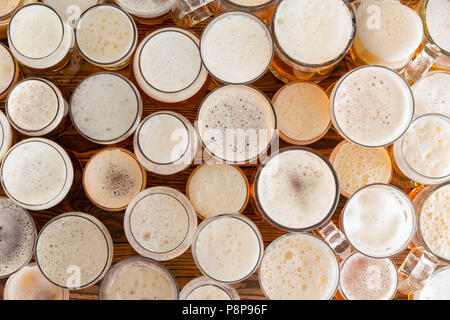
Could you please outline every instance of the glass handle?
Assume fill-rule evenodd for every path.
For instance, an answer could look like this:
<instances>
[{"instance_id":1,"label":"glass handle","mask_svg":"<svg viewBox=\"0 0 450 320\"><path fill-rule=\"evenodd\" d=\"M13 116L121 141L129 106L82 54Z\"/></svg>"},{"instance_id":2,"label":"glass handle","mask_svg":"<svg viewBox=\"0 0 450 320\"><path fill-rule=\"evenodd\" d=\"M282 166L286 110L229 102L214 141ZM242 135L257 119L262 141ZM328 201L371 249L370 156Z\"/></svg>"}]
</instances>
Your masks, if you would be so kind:
<instances>
[{"instance_id":1,"label":"glass handle","mask_svg":"<svg viewBox=\"0 0 450 320\"><path fill-rule=\"evenodd\" d=\"M186 28L191 27L204 20L214 15L215 13L212 5L215 0L177 0L172 13L175 23L180 27Z\"/></svg>"},{"instance_id":2,"label":"glass handle","mask_svg":"<svg viewBox=\"0 0 450 320\"><path fill-rule=\"evenodd\" d=\"M407 295L412 294L417 291L423 288L424 284L430 277L435 269L437 264L429 259L424 255L417 255L412 249L407 257L399 268L399 282L398 291L402 293Z\"/></svg>"},{"instance_id":3,"label":"glass handle","mask_svg":"<svg viewBox=\"0 0 450 320\"><path fill-rule=\"evenodd\" d=\"M317 229L318 233L325 239L335 252L341 259L345 259L351 252L351 248L349 243L344 234L337 227L332 221L328 221L326 224Z\"/></svg>"},{"instance_id":4,"label":"glass handle","mask_svg":"<svg viewBox=\"0 0 450 320\"><path fill-rule=\"evenodd\" d=\"M420 54L409 64L404 72L404 76L410 85L412 85L424 76L426 72L430 69L438 57L438 55L434 49L429 45L427 44Z\"/></svg>"}]
</instances>

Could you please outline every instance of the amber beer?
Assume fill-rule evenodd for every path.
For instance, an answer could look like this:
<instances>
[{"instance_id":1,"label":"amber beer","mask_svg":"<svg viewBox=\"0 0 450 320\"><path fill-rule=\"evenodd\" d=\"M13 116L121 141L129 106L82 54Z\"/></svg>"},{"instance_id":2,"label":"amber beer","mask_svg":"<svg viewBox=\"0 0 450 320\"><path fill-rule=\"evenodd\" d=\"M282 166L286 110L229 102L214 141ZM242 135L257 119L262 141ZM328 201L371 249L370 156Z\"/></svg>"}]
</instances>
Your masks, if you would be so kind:
<instances>
[{"instance_id":1,"label":"amber beer","mask_svg":"<svg viewBox=\"0 0 450 320\"><path fill-rule=\"evenodd\" d=\"M355 31L355 20L353 12L345 0L318 0L314 1L306 0L281 0L276 6L271 23L272 32L275 42L275 56L271 68L272 73L282 81L287 82L298 80L320 81L328 76L339 62L346 54L353 42Z\"/></svg>"}]
</instances>

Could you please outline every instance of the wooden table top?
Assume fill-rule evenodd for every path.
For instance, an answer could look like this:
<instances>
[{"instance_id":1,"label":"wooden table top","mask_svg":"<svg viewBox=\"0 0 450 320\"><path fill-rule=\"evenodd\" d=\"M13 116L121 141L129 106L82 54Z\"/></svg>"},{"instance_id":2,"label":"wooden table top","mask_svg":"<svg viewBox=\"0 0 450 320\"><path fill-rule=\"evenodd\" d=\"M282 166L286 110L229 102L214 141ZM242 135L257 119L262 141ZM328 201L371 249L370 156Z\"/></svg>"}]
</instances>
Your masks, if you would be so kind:
<instances>
[{"instance_id":1,"label":"wooden table top","mask_svg":"<svg viewBox=\"0 0 450 320\"><path fill-rule=\"evenodd\" d=\"M111 234L114 244L114 263L126 258L137 255L126 239L123 226L124 211L116 212L108 212L97 207L89 201L82 188L73 199L64 201L57 206L48 210L31 212L36 222L38 231L52 218L62 213L72 211L79 211L91 214L103 222ZM72 127L63 136L59 137L55 141L73 152L84 166L88 160L95 152L104 147L86 140ZM163 263L169 268L176 278L181 290L187 282L194 278L202 275L195 265L190 249L175 259ZM86 62L82 62L78 73L71 79L67 79L58 74L45 74L39 75L52 81L70 95L78 83L90 75L104 70ZM178 112L194 123L199 105L204 97L201 97L187 105L169 107L156 104L150 101L148 97L141 92L143 100L144 109L143 118L154 112L164 110L170 110ZM183 193L186 193L186 182L195 165L191 165L188 169L170 176L159 176L152 173L148 173L147 187L166 186L174 188ZM250 200L243 214L253 220L260 230L266 247L276 238L287 233L274 227L262 218L255 210ZM244 281L234 285L242 299L265 299L259 285L256 273ZM328 158L332 150L343 138L330 129L328 133L317 142L309 146L318 151ZM270 98L284 84L267 71L265 75L252 85L262 90ZM79 300L94 299L98 298L99 283L86 289L71 291L69 298ZM331 76L321 82L320 86L326 89L348 71L345 63L341 62ZM140 40L150 32L161 27L174 26L172 20L157 26L147 26L137 22ZM133 151L132 141L133 135L131 137L115 145ZM341 196L338 208L333 216L333 222L337 221L346 199ZM241 166L250 182L256 166ZM131 67L129 66L117 72L131 79ZM192 29L199 37L205 24L201 23ZM399 265L406 256L407 250L393 259ZM217 87L217 83L211 81L208 92ZM280 140L280 148L290 145ZM407 297L399 295L399 300ZM3 104L0 109L4 110Z\"/></svg>"}]
</instances>

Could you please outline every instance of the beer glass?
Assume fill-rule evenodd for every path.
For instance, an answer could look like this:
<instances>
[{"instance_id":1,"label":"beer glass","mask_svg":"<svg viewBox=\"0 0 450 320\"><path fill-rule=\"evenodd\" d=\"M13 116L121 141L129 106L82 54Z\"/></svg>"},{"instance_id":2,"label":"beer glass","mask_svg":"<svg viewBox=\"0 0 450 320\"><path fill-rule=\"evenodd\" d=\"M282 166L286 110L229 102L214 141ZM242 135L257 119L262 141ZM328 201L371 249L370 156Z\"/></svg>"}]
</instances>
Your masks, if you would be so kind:
<instances>
[{"instance_id":1,"label":"beer glass","mask_svg":"<svg viewBox=\"0 0 450 320\"><path fill-rule=\"evenodd\" d=\"M160 24L169 19L172 10L177 0L156 1L158 0L143 1L133 0L114 0L119 6L130 14L137 21L143 24L150 25L155 25Z\"/></svg>"},{"instance_id":2,"label":"beer glass","mask_svg":"<svg viewBox=\"0 0 450 320\"><path fill-rule=\"evenodd\" d=\"M36 2L39 0L6 0L6 3L4 0L0 9L0 39L6 39L7 35L8 24L11 17L14 12L15 11L22 6L27 4L29 3Z\"/></svg>"},{"instance_id":3,"label":"beer glass","mask_svg":"<svg viewBox=\"0 0 450 320\"><path fill-rule=\"evenodd\" d=\"M423 49L407 68L404 72L404 75L408 82L412 85L425 75L425 74L435 62L443 63L447 65L450 63L450 43L448 40L448 28L446 29L450 15L450 4L444 0L423 0L420 5L419 12L423 22L424 28L424 32Z\"/></svg>"},{"instance_id":4,"label":"beer glass","mask_svg":"<svg viewBox=\"0 0 450 320\"><path fill-rule=\"evenodd\" d=\"M433 273L429 280L427 281L422 289L413 293L413 294L408 295L408 300L450 300L450 294L449 290L450 286L450 266L442 267Z\"/></svg>"},{"instance_id":5,"label":"beer glass","mask_svg":"<svg viewBox=\"0 0 450 320\"><path fill-rule=\"evenodd\" d=\"M450 102L450 71L433 71L427 73L423 78L414 84L412 88L415 101L415 117L417 117L429 113L433 113L442 114L450 118L450 108L448 107Z\"/></svg>"},{"instance_id":6,"label":"beer glass","mask_svg":"<svg viewBox=\"0 0 450 320\"><path fill-rule=\"evenodd\" d=\"M20 72L18 63L7 46L0 42L0 101L3 101L5 99L12 88L18 81Z\"/></svg>"},{"instance_id":7,"label":"beer glass","mask_svg":"<svg viewBox=\"0 0 450 320\"><path fill-rule=\"evenodd\" d=\"M305 80L317 82L327 77L334 69L337 64L346 54L352 45L355 34L355 17L347 1L341 0L332 2L297 0L280 0L276 6L273 13L271 24L271 28L275 44L275 55L270 69L275 76L284 82L289 82L299 80ZM317 26L315 33L308 26ZM298 10L303 10L303 15L297 15ZM330 2L334 7L329 7Z\"/></svg>"},{"instance_id":8,"label":"beer glass","mask_svg":"<svg viewBox=\"0 0 450 320\"><path fill-rule=\"evenodd\" d=\"M180 300L241 300L236 290L232 287L226 284L218 282L208 278L208 277L203 276L194 279L188 282L183 288L180 293Z\"/></svg>"},{"instance_id":9,"label":"beer glass","mask_svg":"<svg viewBox=\"0 0 450 320\"><path fill-rule=\"evenodd\" d=\"M192 27L197 24L207 19L215 14L214 9L214 0L176 0L172 13L173 19L177 25L182 28L187 28Z\"/></svg>"},{"instance_id":10,"label":"beer glass","mask_svg":"<svg viewBox=\"0 0 450 320\"><path fill-rule=\"evenodd\" d=\"M269 23L274 9L279 0L216 0L214 3L215 12L218 13L237 10L251 13L261 18L264 22Z\"/></svg>"},{"instance_id":11,"label":"beer glass","mask_svg":"<svg viewBox=\"0 0 450 320\"><path fill-rule=\"evenodd\" d=\"M450 265L448 230L450 223L448 213L448 198L450 194L450 182L446 182L440 185L429 186L420 188L411 194L412 200L418 214L418 229L412 243L411 250L407 257L399 268L400 280L399 291L405 294L410 294L423 288L424 284L428 281L434 270L439 265Z\"/></svg>"},{"instance_id":12,"label":"beer glass","mask_svg":"<svg viewBox=\"0 0 450 320\"><path fill-rule=\"evenodd\" d=\"M99 4L103 3L107 0L42 0L43 3L47 4L60 12L67 20L72 27L75 27L78 20L82 13L90 7Z\"/></svg>"},{"instance_id":13,"label":"beer glass","mask_svg":"<svg viewBox=\"0 0 450 320\"><path fill-rule=\"evenodd\" d=\"M2 161L4 157L7 152L11 147L16 139L16 138L13 131L9 121L6 115L1 111L0 112L0 161Z\"/></svg>"}]
</instances>

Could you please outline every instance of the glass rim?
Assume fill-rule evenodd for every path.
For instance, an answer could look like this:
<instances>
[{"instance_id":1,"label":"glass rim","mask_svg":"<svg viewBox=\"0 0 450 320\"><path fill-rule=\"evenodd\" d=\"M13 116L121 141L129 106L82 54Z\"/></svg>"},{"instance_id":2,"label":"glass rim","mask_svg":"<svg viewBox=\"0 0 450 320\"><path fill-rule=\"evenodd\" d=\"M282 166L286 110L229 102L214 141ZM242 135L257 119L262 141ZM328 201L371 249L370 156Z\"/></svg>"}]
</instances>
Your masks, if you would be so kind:
<instances>
[{"instance_id":1,"label":"glass rim","mask_svg":"<svg viewBox=\"0 0 450 320\"><path fill-rule=\"evenodd\" d=\"M391 258L397 255L406 249L413 240L417 232L418 228L418 218L417 211L413 203L407 194L403 190L398 187L394 185L382 183L373 183L362 187L355 192L347 201L341 211L339 221L341 229L350 246L363 255L369 258L378 259L387 258ZM346 210L354 198L362 192L368 189L376 188L381 187L390 189L395 191L397 195L401 195L409 206L412 219L412 226L410 234L407 240L400 247L391 253L381 256L377 256L369 254L365 252L353 244L351 240L348 236L345 230L345 225L344 221L345 215Z\"/></svg>"},{"instance_id":2,"label":"glass rim","mask_svg":"<svg viewBox=\"0 0 450 320\"><path fill-rule=\"evenodd\" d=\"M279 131L280 138L287 142L291 144L298 145L308 145L316 142L326 135L326 134L331 127L332 123L331 115L325 130L315 137L305 140L299 140L295 138L288 136L281 128L277 128ZM308 85L313 86L319 89L324 93L328 100L330 100L327 94L325 89L324 89L316 83L308 81L303 81L299 80L284 84L283 86L276 91L272 99L272 103L276 114L276 107L275 109L276 102L280 94L289 87L295 85ZM329 113L329 107L328 109L329 102L327 105L327 113ZM281 117L276 117L279 118Z\"/></svg>"},{"instance_id":3,"label":"glass rim","mask_svg":"<svg viewBox=\"0 0 450 320\"><path fill-rule=\"evenodd\" d=\"M186 207L190 204L189 199L183 194L174 188L163 186L158 186L146 189L140 192L130 203L126 209L124 216L124 223L125 235L131 246L134 249L141 255L159 261L166 261L174 259L184 253L191 245L191 238L193 237L197 223L197 217L195 213L195 209ZM131 221L134 210L139 203L149 197L154 196L155 195L164 195L170 197L183 207L187 220L187 227L186 232L181 242L176 245L175 247L165 251L153 251L140 243L134 234ZM175 256L170 257L171 253Z\"/></svg>"},{"instance_id":4,"label":"glass rim","mask_svg":"<svg viewBox=\"0 0 450 320\"><path fill-rule=\"evenodd\" d=\"M446 179L450 177L450 172L447 174L443 176L437 177L430 177L417 171L417 170L413 168L404 154L404 140L403 136L399 139L400 147L400 151L405 163L407 166L413 173L422 178L423 177L427 179L435 180L439 180ZM439 118L443 118L449 125L450 127L450 118L443 114L435 113L426 113L413 119L410 126L424 118L432 118L430 117ZM395 161L395 156L394 159Z\"/></svg>"},{"instance_id":5,"label":"glass rim","mask_svg":"<svg viewBox=\"0 0 450 320\"><path fill-rule=\"evenodd\" d=\"M209 277L202 275L191 280L186 284L180 292L179 300L185 300L196 290L203 287L212 286L219 289L227 295L231 301L234 300L240 300L240 297L236 289L224 283L219 282L209 278Z\"/></svg>"},{"instance_id":6,"label":"glass rim","mask_svg":"<svg viewBox=\"0 0 450 320\"><path fill-rule=\"evenodd\" d=\"M237 10L256 10L264 8L269 6L273 4L279 0L269 0L266 2L262 4L258 5L244 5L237 3L232 0L221 0L231 6L233 6L237 8Z\"/></svg>"},{"instance_id":7,"label":"glass rim","mask_svg":"<svg viewBox=\"0 0 450 320\"><path fill-rule=\"evenodd\" d=\"M46 223L42 228L39 233L36 241L35 252L35 261L41 272L48 281L57 286L64 289L73 290L77 290L86 288L92 285L101 280L102 276L105 272L109 268L111 260L113 256L113 244L111 236L109 232L102 222L98 219L92 215L81 212L75 211L61 214L53 218ZM44 272L39 262L38 254L38 250L37 250L40 238L49 225L60 219L68 218L70 217L74 217L78 219L83 219L87 221L96 227L101 233L105 241L106 247L106 260L101 272L92 280L87 283L76 288L69 287L58 284L49 278ZM107 235L104 230L102 230L102 225L108 233ZM111 243L107 241L111 239Z\"/></svg>"},{"instance_id":8,"label":"glass rim","mask_svg":"<svg viewBox=\"0 0 450 320\"><path fill-rule=\"evenodd\" d=\"M138 38L138 33L136 24L131 16L125 11L120 7L110 3L99 3L90 7L83 12L78 19L76 24L74 33L75 41L76 46L82 57L88 61L89 63L103 67L107 67L118 64L133 52L137 44ZM105 7L107 6L113 8L114 10L118 10L127 17L133 30L133 40L129 49L127 49L126 53L116 59L112 61L102 62L96 61L87 56L85 52L84 53L79 44L79 39L78 33L81 27L82 19L87 13L100 7Z\"/></svg>"},{"instance_id":9,"label":"glass rim","mask_svg":"<svg viewBox=\"0 0 450 320\"><path fill-rule=\"evenodd\" d=\"M9 277L21 269L28 264L29 264L34 254L36 248L38 235L37 230L36 224L33 217L32 216L28 210L20 206L16 203L10 199L6 197L0 196L0 203L3 201L8 202L15 207L14 209L22 212L29 220L31 224L33 231L33 244L31 247L30 253L22 265L17 269L13 271L8 274L0 274L0 279L4 279ZM5 283L5 287L6 289L6 285ZM0 294L2 293L0 290Z\"/></svg>"},{"instance_id":10,"label":"glass rim","mask_svg":"<svg viewBox=\"0 0 450 320\"><path fill-rule=\"evenodd\" d=\"M143 11L139 11L131 8L123 3L123 0L114 0L118 6L120 6L122 9L135 16L146 19L155 19L159 17L168 13L172 9L176 2L176 0L169 0L169 5L171 1L172 3L173 4L163 8L164 9L157 10L153 12ZM147 17L142 15L150 15Z\"/></svg>"},{"instance_id":11,"label":"glass rim","mask_svg":"<svg viewBox=\"0 0 450 320\"><path fill-rule=\"evenodd\" d=\"M191 133L187 124L187 123L191 123L184 116L176 112L167 110L165 111L158 111L153 113L149 115L141 122L136 130L135 135L136 139L136 143L138 150L143 156L146 160L155 165L160 166L166 166L176 164L187 154L192 146L191 140L192 138ZM188 142L186 147L181 156L174 160L166 163L158 162L150 159L144 151L141 145L141 141L140 132L145 124L152 118L156 116L161 116L159 115L164 115L172 117L179 121L183 126L186 130L188 137Z\"/></svg>"},{"instance_id":12,"label":"glass rim","mask_svg":"<svg viewBox=\"0 0 450 320\"><path fill-rule=\"evenodd\" d=\"M338 257L333 249L328 243L328 242L312 233L306 232L290 232L280 236L271 242L266 248L263 255L261 263L259 267L258 274L258 282L262 291L264 295L267 299L271 300L267 293L264 289L264 285L262 284L261 275L262 274L261 269L262 264L267 252L269 252L276 243L282 240L291 236L305 236L317 240L323 244L329 249L331 254L334 256L337 268L336 267L337 273L337 278L336 285L333 291L327 300L331 300L335 295L339 287L340 279L341 269Z\"/></svg>"},{"instance_id":13,"label":"glass rim","mask_svg":"<svg viewBox=\"0 0 450 320\"><path fill-rule=\"evenodd\" d=\"M427 12L427 8L430 1L431 0L423 0L422 4L420 5L422 6L419 13L423 23L423 27L425 38L425 45L427 42L432 44L433 45L433 49L437 49L438 53L438 54L442 54L448 57L450 57L450 52L442 48L435 41L431 35L429 31L428 25L426 20Z\"/></svg>"},{"instance_id":14,"label":"glass rim","mask_svg":"<svg viewBox=\"0 0 450 320\"><path fill-rule=\"evenodd\" d=\"M265 220L278 229L292 233L302 233L314 230L320 227L330 220L337 208L340 196L340 188L337 173L332 165L322 154L311 148L304 146L289 146L272 153L269 157L264 160L258 168L255 175L253 184L252 193L255 205L257 210ZM285 152L289 152L292 151L300 151L309 153L316 157L327 166L331 173L335 182L335 194L333 202L327 214L318 222L306 227L298 228L294 228L282 225L273 219L272 218L261 205L258 193L258 189L259 179L266 165L281 154Z\"/></svg>"},{"instance_id":15,"label":"glass rim","mask_svg":"<svg viewBox=\"0 0 450 320\"><path fill-rule=\"evenodd\" d=\"M27 59L34 60L40 60L48 58L54 54L61 46L64 40L65 34L65 22L56 10L50 6L42 2L31 2L21 7L15 11L13 15L12 15L8 24L8 39L10 42L12 47L22 56ZM58 44L54 50L50 53L44 56L40 57L30 57L20 52L14 44L13 38L11 36L11 25L13 20L20 11L25 8L31 7L32 6L41 6L45 7L53 12L58 18L61 24L61 38Z\"/></svg>"},{"instance_id":16,"label":"glass rim","mask_svg":"<svg viewBox=\"0 0 450 320\"><path fill-rule=\"evenodd\" d=\"M211 165L221 165L230 166L237 170L242 177L246 185L246 198L243 204L238 213L242 214L248 204L250 197L251 190L249 181L243 170L237 165L228 164L219 162L217 163L214 162L210 163L203 163L197 166L190 174L186 183L186 195L189 199L194 207L199 218L205 220L210 217L212 217L215 215L207 217L199 212L190 198L190 186L192 179L198 171L200 171L203 167Z\"/></svg>"},{"instance_id":17,"label":"glass rim","mask_svg":"<svg viewBox=\"0 0 450 320\"><path fill-rule=\"evenodd\" d=\"M60 90L54 84L47 80L43 78L35 77L30 77L22 80L17 83L11 90L8 95L7 99L5 103L5 109L7 116L13 127L17 128L23 131L33 133L37 133L45 130L52 126L58 117L60 113L61 109L61 104L60 97L62 97L62 93L60 91L58 95L58 92L54 89ZM48 124L41 128L37 129L29 129L23 128L15 122L10 114L8 106L9 99L11 95L18 86L29 81L35 81L43 83L51 89L55 96L57 100L57 105L56 112L54 116Z\"/></svg>"},{"instance_id":18,"label":"glass rim","mask_svg":"<svg viewBox=\"0 0 450 320\"><path fill-rule=\"evenodd\" d=\"M133 159L136 163L140 169L142 176L142 184L139 191L143 191L146 187L147 179L146 171L139 162L134 154L130 151L121 147L109 146L101 149L94 153L89 159L84 167L82 174L82 185L86 195L91 202L96 206L102 209L109 211L120 211L125 209L128 205L128 204L124 206L116 208L112 208L104 206L98 203L98 201L94 199L90 193L88 192L87 187L86 180L87 170L92 161L98 156L102 153L106 152L115 151L119 151L125 154Z\"/></svg>"},{"instance_id":19,"label":"glass rim","mask_svg":"<svg viewBox=\"0 0 450 320\"><path fill-rule=\"evenodd\" d=\"M107 285L110 280L109 278L117 271L120 266L128 264L134 262L142 262L150 264L157 266L160 270L166 274L172 283L173 288L177 294L176 295L175 300L179 300L180 292L179 287L175 277L168 267L159 261L151 258L139 255L135 255L130 257L123 259L114 264L108 271L105 275L100 285L98 293L99 297L99 300L104 300L105 291L104 287Z\"/></svg>"},{"instance_id":20,"label":"glass rim","mask_svg":"<svg viewBox=\"0 0 450 320\"><path fill-rule=\"evenodd\" d=\"M448 265L442 265L444 266L438 265L436 270L433 272L424 285L422 289L418 290L414 293L414 297L415 297L416 297L419 292L419 296L420 298L420 293L427 285L429 283L437 276L442 272L449 272L450 270L450 266ZM416 299L414 298L414 299L415 301Z\"/></svg>"},{"instance_id":21,"label":"glass rim","mask_svg":"<svg viewBox=\"0 0 450 320\"><path fill-rule=\"evenodd\" d=\"M70 157L66 151L60 145L55 142L48 139L36 137L32 137L21 141L10 148L5 155L1 164L0 170L1 176L1 184L5 193L8 198L30 210L45 210L40 208L47 205L52 202L64 193L65 193L64 197L57 203L55 205L59 204L66 197L70 190L64 190L69 182L70 171L74 171L73 170L73 166ZM60 155L61 159L64 163L65 173L65 178L64 183L60 191L51 199L43 203L35 204L31 204L23 202L19 200L12 196L5 185L4 178L4 165L6 162L8 156L19 147L27 143L42 143L50 147L56 151ZM72 170L71 170L66 160L68 160L72 166ZM72 184L73 182L73 176L72 178ZM38 209L34 209L37 207Z\"/></svg>"},{"instance_id":22,"label":"glass rim","mask_svg":"<svg viewBox=\"0 0 450 320\"><path fill-rule=\"evenodd\" d=\"M429 71L421 78L411 86L413 93L415 92L420 85L421 84L428 78L429 78L437 74L440 75L445 75L450 76L450 70L440 69L435 69L437 70L433 70Z\"/></svg>"},{"instance_id":23,"label":"glass rim","mask_svg":"<svg viewBox=\"0 0 450 320\"><path fill-rule=\"evenodd\" d=\"M27 264L23 266L15 273L10 275L4 286L4 296L5 298L6 294L9 282L10 282L14 275L15 275L20 271L26 268L31 268L35 267L38 268L39 273L43 274L42 273L38 266L36 262L28 262ZM68 300L69 298L70 293L68 289L57 286L57 288L61 290L62 292L62 299L60 300ZM47 278L43 277L47 280ZM49 283L52 284L53 286L53 283ZM0 292L1 294L1 290Z\"/></svg>"},{"instance_id":24,"label":"glass rim","mask_svg":"<svg viewBox=\"0 0 450 320\"><path fill-rule=\"evenodd\" d=\"M69 108L68 112L74 127L81 136L92 142L100 144L113 144L121 141L125 139L130 136L133 132L133 128L138 124L142 116L143 106L142 98L139 91L133 83L128 79L121 74L108 71L102 71L90 75L77 84L72 93L70 99L69 103ZM134 120L130 127L123 133L117 137L105 140L101 140L90 137L80 129L75 120L73 115L72 108L74 97L78 89L84 84L92 78L103 75L107 75L119 78L125 82L129 86L133 92L136 98L136 115Z\"/></svg>"},{"instance_id":25,"label":"glass rim","mask_svg":"<svg viewBox=\"0 0 450 320\"><path fill-rule=\"evenodd\" d=\"M385 258L381 258L378 260L386 260L386 262L389 262L391 267L393 267L396 282L395 289L389 297L389 298L384 300L392 300L395 296L397 293L398 288L399 284L399 275L397 271L397 267L394 261L389 257ZM354 256L358 254L359 254L366 258L373 259L373 258L368 257L356 250L352 252L346 258L341 261L340 266L341 272L342 274L342 270L347 262ZM338 288L340 293L344 298L346 300L350 300L343 289L340 281L339 280L339 284Z\"/></svg>"},{"instance_id":26,"label":"glass rim","mask_svg":"<svg viewBox=\"0 0 450 320\"><path fill-rule=\"evenodd\" d=\"M0 96L4 94L10 90L12 85L14 82L19 71L18 68L18 64L16 60L12 54L9 48L4 44L0 42L0 46L1 46L4 48L11 58L13 63L14 67L13 75L11 80L5 89L1 93L0 91Z\"/></svg>"},{"instance_id":27,"label":"glass rim","mask_svg":"<svg viewBox=\"0 0 450 320\"><path fill-rule=\"evenodd\" d=\"M5 133L4 124L6 123L9 125L10 125L7 117L3 112L4 111L1 111L0 118L0 132L1 136L0 147L0 152L1 152L5 144ZM6 150L5 154L6 156L6 154L8 150ZM11 133L12 136L12 131ZM13 130L9 130L11 131ZM0 179L1 181L1 177ZM5 120L5 123L4 122Z\"/></svg>"},{"instance_id":28,"label":"glass rim","mask_svg":"<svg viewBox=\"0 0 450 320\"><path fill-rule=\"evenodd\" d=\"M423 199L422 198L416 208L415 204L414 206L416 209L418 217L418 226L417 230L416 235L420 242L420 246L423 246L425 250L420 250L427 258L431 258L432 261L437 259L439 262L443 262L450 265L450 260L440 256L433 252L424 238L422 234L421 221L421 213L423 206L428 199L436 192L440 189L445 187L450 186L450 180L443 183L434 185L429 185L427 189L421 190L421 192L427 192L426 196Z\"/></svg>"},{"instance_id":29,"label":"glass rim","mask_svg":"<svg viewBox=\"0 0 450 320\"><path fill-rule=\"evenodd\" d=\"M139 63L137 63L138 70L140 75L146 84L158 92L166 94L174 94L182 92L189 88L193 86L200 77L204 68L203 60L201 55L199 46L192 37L194 37L199 40L197 35L188 30L183 29L175 27L164 27L154 31L149 34L141 41L137 59ZM142 53L144 49L148 44L148 42L154 38L162 33L167 33L170 32L179 33L193 42L195 46L198 50L199 60L200 58L200 64L198 72L194 80L185 87L181 89L172 91L168 91L157 88L151 84L143 72L142 61Z\"/></svg>"},{"instance_id":30,"label":"glass rim","mask_svg":"<svg viewBox=\"0 0 450 320\"><path fill-rule=\"evenodd\" d=\"M14 8L9 12L2 16L0 16L0 21L5 20L11 17L14 13L16 11L23 5L25 0L19 0Z\"/></svg>"},{"instance_id":31,"label":"glass rim","mask_svg":"<svg viewBox=\"0 0 450 320\"><path fill-rule=\"evenodd\" d=\"M278 40L275 30L275 18L279 7L284 0L280 0L276 5L273 12L271 22L270 29L271 29L275 45L275 49L280 51L282 55L290 61L290 62L305 68L320 68L332 65L337 63L342 60L350 49L352 45L355 38L356 32L356 21L354 13L349 4L354 1L339 0L344 3L348 10L352 21L352 32L349 40L346 46L342 52L335 58L325 62L317 64L310 64L302 62L292 57L283 49Z\"/></svg>"},{"instance_id":32,"label":"glass rim","mask_svg":"<svg viewBox=\"0 0 450 320\"><path fill-rule=\"evenodd\" d=\"M263 241L262 236L258 227L252 220L245 216L241 214L222 214L211 217L204 220L199 224L196 231L192 242L191 249L192 256L195 264L203 275L215 281L226 284L231 284L240 282L248 278L255 273L258 269L261 263L264 252L264 245ZM205 227L211 223L224 218L237 219L246 224L252 231L255 235L257 239L259 247L259 251L258 258L255 265L253 267L247 274L238 279L226 280L221 280L214 277L206 272L201 265L198 259L196 251L198 237Z\"/></svg>"},{"instance_id":33,"label":"glass rim","mask_svg":"<svg viewBox=\"0 0 450 320\"><path fill-rule=\"evenodd\" d=\"M272 63L272 61L275 55L274 38L270 29L264 21L260 18L254 14L248 12L237 10L232 10L221 13L208 22L204 28L201 35L199 45L199 50L202 61L205 68L212 77L225 85L248 85L255 82L261 78L269 69ZM205 62L204 55L202 49L204 41L204 38L210 28L221 19L229 15L237 15L246 16L259 24L263 28L268 39L270 43L271 51L270 58L266 67L265 67L263 72L254 78L243 82L236 82L226 81L216 76L210 69Z\"/></svg>"},{"instance_id":34,"label":"glass rim","mask_svg":"<svg viewBox=\"0 0 450 320\"><path fill-rule=\"evenodd\" d=\"M197 136L206 152L210 155L215 159L223 163L237 165L249 163L254 161L260 158L270 148L274 141L277 135L277 119L275 111L272 103L270 99L265 95L263 91L258 88L252 86L247 84L226 84L218 87L209 92L203 99L198 108L197 113L196 120L194 128L196 132ZM206 146L200 133L199 125L198 124L199 120L199 116L203 107L208 99L219 91L230 87L244 87L251 90L259 95L264 98L270 108L268 108L269 112L272 116L273 120L273 127L269 128L268 131L271 131L271 138L267 142L267 146L257 154L250 158L243 161L238 161L226 159L219 156L214 153Z\"/></svg>"},{"instance_id":35,"label":"glass rim","mask_svg":"<svg viewBox=\"0 0 450 320\"><path fill-rule=\"evenodd\" d=\"M413 92L411 87L404 77L396 71L387 67L380 65L366 65L355 68L349 71L340 78L335 84L330 94L330 114L333 124L340 135L346 140L362 147L371 148L385 147L390 145L402 138L409 128L414 119L415 109L415 101ZM348 77L354 73L367 68L380 68L392 73L399 79L407 89L410 102L409 104L411 108L411 115L407 125L402 132L402 133L393 139L391 139L387 142L380 145L367 145L356 141L347 136L339 125L335 115L335 98L340 86Z\"/></svg>"}]
</instances>

